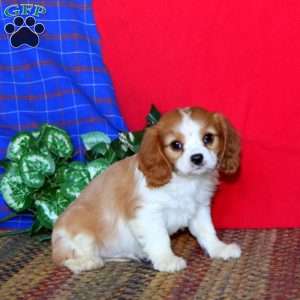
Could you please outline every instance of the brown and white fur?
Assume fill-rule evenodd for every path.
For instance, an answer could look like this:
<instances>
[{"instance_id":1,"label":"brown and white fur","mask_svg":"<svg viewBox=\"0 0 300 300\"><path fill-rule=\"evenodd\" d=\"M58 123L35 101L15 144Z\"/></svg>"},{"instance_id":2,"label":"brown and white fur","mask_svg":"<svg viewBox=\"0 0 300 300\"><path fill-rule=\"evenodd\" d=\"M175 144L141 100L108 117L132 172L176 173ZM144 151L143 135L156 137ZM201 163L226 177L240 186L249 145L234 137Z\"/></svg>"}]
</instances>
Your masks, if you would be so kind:
<instances>
[{"instance_id":1,"label":"brown and white fur","mask_svg":"<svg viewBox=\"0 0 300 300\"><path fill-rule=\"evenodd\" d=\"M235 173L239 166L239 138L232 126L222 115L197 108L185 108L166 113L155 126L147 129L138 154L115 163L102 174L95 178L57 220L52 234L53 259L56 264L66 266L75 273L101 267L106 260L133 259L149 259L156 270L171 272L178 271L186 267L186 261L172 252L170 241L170 235L183 228L187 228L210 257L226 259L239 257L241 253L238 244L226 244L219 240L212 223L210 210L211 200L217 186L219 173L230 174Z\"/></svg>"}]
</instances>

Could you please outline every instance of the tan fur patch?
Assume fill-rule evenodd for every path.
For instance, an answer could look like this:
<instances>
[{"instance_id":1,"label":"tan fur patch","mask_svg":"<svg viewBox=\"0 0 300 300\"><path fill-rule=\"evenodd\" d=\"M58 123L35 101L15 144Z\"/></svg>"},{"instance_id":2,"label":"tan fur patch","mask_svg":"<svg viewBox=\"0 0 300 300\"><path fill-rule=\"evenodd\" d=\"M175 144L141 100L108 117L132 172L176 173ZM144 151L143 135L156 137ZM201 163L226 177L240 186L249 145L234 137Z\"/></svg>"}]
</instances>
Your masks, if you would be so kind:
<instances>
[{"instance_id":1,"label":"tan fur patch","mask_svg":"<svg viewBox=\"0 0 300 300\"><path fill-rule=\"evenodd\" d=\"M139 168L146 178L149 187L158 187L166 184L170 181L173 169L172 162L174 162L177 154L172 153L168 150L168 143L172 137L178 135L175 130L174 130L181 121L182 117L179 111L177 110L165 114L155 126L147 129L142 142L140 150L138 154Z\"/></svg>"},{"instance_id":2,"label":"tan fur patch","mask_svg":"<svg viewBox=\"0 0 300 300\"><path fill-rule=\"evenodd\" d=\"M56 223L53 232L52 240L53 250L53 260L59 263L67 258L71 258L74 256L66 246L59 232L62 231L67 232L70 240L79 234L83 234L93 237L100 247L104 241L110 240L114 233L117 220L121 217L128 220L134 217L138 205L135 193L135 187L134 176L137 165L136 156L122 160L116 163L109 168L102 174L94 179L79 196L65 211L59 218Z\"/></svg>"},{"instance_id":3,"label":"tan fur patch","mask_svg":"<svg viewBox=\"0 0 300 300\"><path fill-rule=\"evenodd\" d=\"M172 165L174 165L177 159L182 155L183 151L174 151L174 149L172 149L171 144L172 142L177 141L181 142L184 146L185 140L185 138L181 133L173 131L169 133L164 137L163 138L163 143L164 147L163 147L166 157L168 158Z\"/></svg>"}]
</instances>

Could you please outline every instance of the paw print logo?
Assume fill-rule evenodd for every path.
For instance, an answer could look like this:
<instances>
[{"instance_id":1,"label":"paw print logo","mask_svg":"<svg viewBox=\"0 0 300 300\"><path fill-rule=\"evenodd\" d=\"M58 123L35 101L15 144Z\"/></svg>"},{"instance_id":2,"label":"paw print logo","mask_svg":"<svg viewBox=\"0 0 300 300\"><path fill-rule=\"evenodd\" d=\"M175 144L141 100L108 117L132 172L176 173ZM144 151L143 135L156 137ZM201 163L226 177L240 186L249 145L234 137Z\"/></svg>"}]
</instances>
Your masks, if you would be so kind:
<instances>
[{"instance_id":1,"label":"paw print logo","mask_svg":"<svg viewBox=\"0 0 300 300\"><path fill-rule=\"evenodd\" d=\"M24 18L20 16L14 17L13 23L9 23L5 25L4 29L7 34L10 35L10 42L11 46L16 48L22 45L27 45L32 47L36 47L39 43L39 35L45 31L45 26L41 23L36 23L35 17L29 16L24 20Z\"/></svg>"}]
</instances>

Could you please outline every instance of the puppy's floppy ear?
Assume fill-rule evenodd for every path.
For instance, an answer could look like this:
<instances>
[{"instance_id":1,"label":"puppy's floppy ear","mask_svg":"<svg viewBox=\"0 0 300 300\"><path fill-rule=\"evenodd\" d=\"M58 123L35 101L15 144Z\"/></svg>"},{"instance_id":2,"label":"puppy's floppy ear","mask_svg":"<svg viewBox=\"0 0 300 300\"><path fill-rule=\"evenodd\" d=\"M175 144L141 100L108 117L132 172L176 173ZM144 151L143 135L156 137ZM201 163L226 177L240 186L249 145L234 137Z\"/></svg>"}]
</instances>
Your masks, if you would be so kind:
<instances>
[{"instance_id":1,"label":"puppy's floppy ear","mask_svg":"<svg viewBox=\"0 0 300 300\"><path fill-rule=\"evenodd\" d=\"M214 116L216 120L221 131L222 139L223 140L222 147L219 158L219 166L220 172L226 175L230 175L236 173L239 167L240 163L240 140L239 136L236 131L231 124L225 117L221 115L216 113Z\"/></svg>"},{"instance_id":2,"label":"puppy's floppy ear","mask_svg":"<svg viewBox=\"0 0 300 300\"><path fill-rule=\"evenodd\" d=\"M142 142L138 155L139 168L142 172L146 178L147 183L149 187L158 187L166 184L170 181L172 174L172 168L170 163L166 157L164 153L162 144L160 139L158 126L147 128L144 136Z\"/></svg>"}]
</instances>

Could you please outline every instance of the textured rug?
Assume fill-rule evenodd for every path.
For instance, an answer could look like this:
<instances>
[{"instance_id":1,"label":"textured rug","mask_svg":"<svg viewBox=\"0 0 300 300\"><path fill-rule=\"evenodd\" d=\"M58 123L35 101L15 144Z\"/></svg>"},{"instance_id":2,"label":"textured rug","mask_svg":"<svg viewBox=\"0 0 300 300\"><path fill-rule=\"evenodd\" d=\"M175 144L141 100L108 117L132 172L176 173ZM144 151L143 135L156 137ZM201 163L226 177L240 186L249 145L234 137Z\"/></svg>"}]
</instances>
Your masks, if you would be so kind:
<instances>
[{"instance_id":1,"label":"textured rug","mask_svg":"<svg viewBox=\"0 0 300 300\"><path fill-rule=\"evenodd\" d=\"M273 230L227 230L219 232L219 237L228 242L235 241L241 245L243 253L240 259L228 261L212 260L205 256L192 237L186 232L181 233L174 237L172 242L174 251L188 260L188 266L186 270L173 274L161 273L154 271L149 264L131 262L107 263L104 268L76 275L63 268L58 268L52 264L50 246L48 242L41 243L34 239L26 236L20 236L0 239L0 300L27 299L123 299L232 299L251 299L255 300L266 299L300 299L300 229Z\"/></svg>"}]
</instances>

